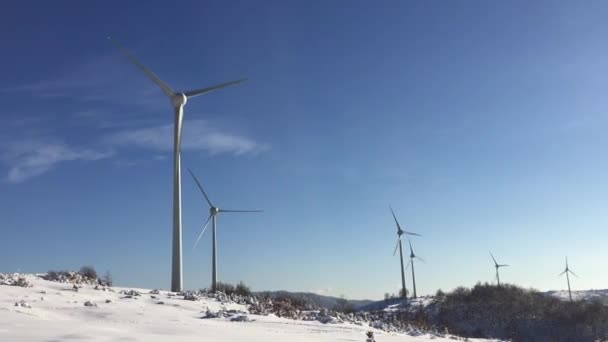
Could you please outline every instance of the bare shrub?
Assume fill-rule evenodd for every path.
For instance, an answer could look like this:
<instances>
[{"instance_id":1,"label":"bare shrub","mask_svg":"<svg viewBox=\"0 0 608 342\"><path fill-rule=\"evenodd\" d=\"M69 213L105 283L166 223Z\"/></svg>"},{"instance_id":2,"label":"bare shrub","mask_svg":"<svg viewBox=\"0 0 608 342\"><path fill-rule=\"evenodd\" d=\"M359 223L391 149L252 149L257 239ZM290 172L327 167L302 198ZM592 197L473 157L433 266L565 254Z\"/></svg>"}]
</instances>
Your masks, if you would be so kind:
<instances>
[{"instance_id":1,"label":"bare shrub","mask_svg":"<svg viewBox=\"0 0 608 342\"><path fill-rule=\"evenodd\" d=\"M234 293L241 296L251 296L252 294L251 289L241 281L240 283L236 285Z\"/></svg>"},{"instance_id":2,"label":"bare shrub","mask_svg":"<svg viewBox=\"0 0 608 342\"><path fill-rule=\"evenodd\" d=\"M93 280L97 280L98 278L97 273L94 267L85 265L81 267L78 273L79 273L84 277Z\"/></svg>"}]
</instances>

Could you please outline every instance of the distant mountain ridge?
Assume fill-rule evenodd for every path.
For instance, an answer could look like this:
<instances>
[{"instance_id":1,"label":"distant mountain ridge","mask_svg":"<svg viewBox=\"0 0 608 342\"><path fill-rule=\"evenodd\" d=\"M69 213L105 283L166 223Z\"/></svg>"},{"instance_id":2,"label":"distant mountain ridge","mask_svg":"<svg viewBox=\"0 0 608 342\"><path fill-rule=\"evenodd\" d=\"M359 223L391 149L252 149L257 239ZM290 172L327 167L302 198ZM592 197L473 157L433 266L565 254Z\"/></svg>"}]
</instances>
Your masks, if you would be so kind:
<instances>
[{"instance_id":1,"label":"distant mountain ridge","mask_svg":"<svg viewBox=\"0 0 608 342\"><path fill-rule=\"evenodd\" d=\"M321 295L315 293L301 292L292 292L280 290L281 291L264 291L254 293L260 295L268 295L271 297L286 296L290 296L296 298L303 299L324 308L331 309L335 307L340 297L329 296ZM355 310L375 302L371 300L352 300L346 299L348 304L352 305Z\"/></svg>"}]
</instances>

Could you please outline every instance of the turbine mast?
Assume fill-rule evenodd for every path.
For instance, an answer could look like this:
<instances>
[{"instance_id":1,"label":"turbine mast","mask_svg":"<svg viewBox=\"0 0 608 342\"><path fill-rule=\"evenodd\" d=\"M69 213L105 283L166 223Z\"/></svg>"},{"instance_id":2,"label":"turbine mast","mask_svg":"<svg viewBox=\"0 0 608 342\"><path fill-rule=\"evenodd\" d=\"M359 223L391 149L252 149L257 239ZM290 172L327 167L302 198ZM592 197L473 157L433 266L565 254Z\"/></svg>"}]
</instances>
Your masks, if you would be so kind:
<instances>
[{"instance_id":1,"label":"turbine mast","mask_svg":"<svg viewBox=\"0 0 608 342\"><path fill-rule=\"evenodd\" d=\"M174 166L173 197L173 239L172 262L172 275L171 290L175 292L179 292L183 290L182 256L182 226L181 203L181 154L180 149L182 137L183 109L183 104L175 104L174 109L175 114L174 131Z\"/></svg>"},{"instance_id":2,"label":"turbine mast","mask_svg":"<svg viewBox=\"0 0 608 342\"><path fill-rule=\"evenodd\" d=\"M212 291L214 294L217 290L217 234L217 215L213 215L212 220Z\"/></svg>"},{"instance_id":3,"label":"turbine mast","mask_svg":"<svg viewBox=\"0 0 608 342\"><path fill-rule=\"evenodd\" d=\"M399 237L399 249L400 253L401 269L401 275L402 287L403 295L402 293L402 298L407 299L407 291L405 279L404 268L403 260L402 247L401 240Z\"/></svg>"},{"instance_id":4,"label":"turbine mast","mask_svg":"<svg viewBox=\"0 0 608 342\"><path fill-rule=\"evenodd\" d=\"M415 275L414 266L414 258L411 258L412 277L413 283L413 297L414 299L417 298L416 285Z\"/></svg>"},{"instance_id":5,"label":"turbine mast","mask_svg":"<svg viewBox=\"0 0 608 342\"><path fill-rule=\"evenodd\" d=\"M499 267L497 266L495 266L496 270L497 286L501 287L500 286L500 282L499 271Z\"/></svg>"},{"instance_id":6,"label":"turbine mast","mask_svg":"<svg viewBox=\"0 0 608 342\"><path fill-rule=\"evenodd\" d=\"M569 297L570 302L572 302L571 287L570 288L569 275L569 270L567 270L566 273L568 289Z\"/></svg>"}]
</instances>

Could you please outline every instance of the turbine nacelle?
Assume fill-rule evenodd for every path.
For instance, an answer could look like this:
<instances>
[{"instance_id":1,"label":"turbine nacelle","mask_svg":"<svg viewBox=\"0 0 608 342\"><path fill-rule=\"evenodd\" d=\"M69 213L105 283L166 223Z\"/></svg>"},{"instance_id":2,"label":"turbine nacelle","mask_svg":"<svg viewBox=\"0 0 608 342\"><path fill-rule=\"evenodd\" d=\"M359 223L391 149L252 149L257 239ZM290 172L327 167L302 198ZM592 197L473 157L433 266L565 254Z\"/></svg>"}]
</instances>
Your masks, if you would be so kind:
<instances>
[{"instance_id":1,"label":"turbine nacelle","mask_svg":"<svg viewBox=\"0 0 608 342\"><path fill-rule=\"evenodd\" d=\"M212 207L208 210L210 211L210 215L216 215L222 211L218 208L216 207Z\"/></svg>"},{"instance_id":2,"label":"turbine nacelle","mask_svg":"<svg viewBox=\"0 0 608 342\"><path fill-rule=\"evenodd\" d=\"M174 107L178 107L185 106L187 102L187 97L185 94L181 93L177 93L172 96L171 101Z\"/></svg>"}]
</instances>

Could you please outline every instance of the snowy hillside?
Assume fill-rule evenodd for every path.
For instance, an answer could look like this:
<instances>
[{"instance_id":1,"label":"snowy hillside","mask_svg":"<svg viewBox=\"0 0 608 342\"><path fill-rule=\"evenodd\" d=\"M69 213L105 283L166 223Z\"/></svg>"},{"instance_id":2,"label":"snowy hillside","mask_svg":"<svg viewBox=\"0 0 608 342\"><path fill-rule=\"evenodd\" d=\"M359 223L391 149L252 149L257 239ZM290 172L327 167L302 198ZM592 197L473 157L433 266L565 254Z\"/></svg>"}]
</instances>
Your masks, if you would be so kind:
<instances>
[{"instance_id":1,"label":"snowy hillside","mask_svg":"<svg viewBox=\"0 0 608 342\"><path fill-rule=\"evenodd\" d=\"M115 341L119 340L132 341L267 341L364 341L367 329L375 331L377 341L426 341L432 338L436 341L453 339L431 336L411 336L385 332L350 323L325 324L315 321L304 321L279 318L273 315L264 316L248 314L246 305L223 302L209 298L192 301L166 291L152 292L146 289L114 288L110 290L97 289L92 285L84 285L76 291L72 284L46 281L35 275L24 275L25 279L31 286L27 287L0 285L0 341ZM219 313L219 318L201 318L215 316Z\"/></svg>"},{"instance_id":2,"label":"snowy hillside","mask_svg":"<svg viewBox=\"0 0 608 342\"><path fill-rule=\"evenodd\" d=\"M268 295L271 297L286 295L291 297L300 298L309 302L311 302L321 307L329 309L335 308L341 298L338 297L321 295L315 293L303 292L275 291L264 291L257 293L263 295ZM353 307L354 309L358 309L365 306L375 302L371 300L347 300L347 303Z\"/></svg>"},{"instance_id":3,"label":"snowy hillside","mask_svg":"<svg viewBox=\"0 0 608 342\"><path fill-rule=\"evenodd\" d=\"M409 298L405 300L401 298L394 298L373 302L358 308L358 311L379 311L377 310L387 311L387 312L410 308L425 307L433 301L433 296L423 296L415 299Z\"/></svg>"},{"instance_id":4,"label":"snowy hillside","mask_svg":"<svg viewBox=\"0 0 608 342\"><path fill-rule=\"evenodd\" d=\"M592 290L572 291L572 300L595 300L604 303L608 304L608 289L604 289L602 290ZM569 300L569 295L567 290L561 290L559 291L547 291L546 294L563 300Z\"/></svg>"}]
</instances>

